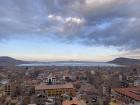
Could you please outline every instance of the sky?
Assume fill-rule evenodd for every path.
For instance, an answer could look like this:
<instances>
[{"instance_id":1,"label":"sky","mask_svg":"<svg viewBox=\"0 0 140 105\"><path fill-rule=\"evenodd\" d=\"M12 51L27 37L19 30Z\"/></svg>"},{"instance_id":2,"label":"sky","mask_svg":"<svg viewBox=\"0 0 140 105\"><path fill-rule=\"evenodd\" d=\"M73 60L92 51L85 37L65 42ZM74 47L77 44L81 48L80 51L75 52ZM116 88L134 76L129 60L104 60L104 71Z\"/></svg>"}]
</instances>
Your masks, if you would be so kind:
<instances>
[{"instance_id":1,"label":"sky","mask_svg":"<svg viewBox=\"0 0 140 105\"><path fill-rule=\"evenodd\" d=\"M0 56L8 56L23 60L49 61L64 60L101 61L108 61L118 57L140 58L140 5L140 0L0 0Z\"/></svg>"}]
</instances>

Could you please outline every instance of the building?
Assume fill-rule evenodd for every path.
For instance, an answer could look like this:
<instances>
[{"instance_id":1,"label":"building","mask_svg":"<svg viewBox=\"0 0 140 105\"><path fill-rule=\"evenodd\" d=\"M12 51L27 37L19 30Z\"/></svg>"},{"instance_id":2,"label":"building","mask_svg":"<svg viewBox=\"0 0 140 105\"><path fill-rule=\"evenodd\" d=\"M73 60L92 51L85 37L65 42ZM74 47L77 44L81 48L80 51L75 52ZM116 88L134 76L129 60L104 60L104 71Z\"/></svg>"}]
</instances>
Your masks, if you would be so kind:
<instances>
[{"instance_id":1,"label":"building","mask_svg":"<svg viewBox=\"0 0 140 105\"><path fill-rule=\"evenodd\" d=\"M31 94L35 92L35 86L39 84L39 81L37 80L26 80L28 81L24 81L26 82L24 83L26 92L24 93Z\"/></svg>"},{"instance_id":2,"label":"building","mask_svg":"<svg viewBox=\"0 0 140 105\"><path fill-rule=\"evenodd\" d=\"M42 94L43 95L39 94L38 95L35 99L35 103L38 105L55 105L55 103L54 99L50 99L44 95Z\"/></svg>"},{"instance_id":3,"label":"building","mask_svg":"<svg viewBox=\"0 0 140 105\"><path fill-rule=\"evenodd\" d=\"M39 81L37 80L29 80L25 81L25 87L28 88L33 87L39 84Z\"/></svg>"},{"instance_id":4,"label":"building","mask_svg":"<svg viewBox=\"0 0 140 105\"><path fill-rule=\"evenodd\" d=\"M70 83L66 84L54 85L49 85L43 84L37 85L35 88L35 92L40 94L41 93L46 94L46 95L51 97L60 96L64 94L67 94L71 96L74 96L75 92L74 91L74 86Z\"/></svg>"},{"instance_id":5,"label":"building","mask_svg":"<svg viewBox=\"0 0 140 105\"><path fill-rule=\"evenodd\" d=\"M7 83L9 84L5 84L4 91L6 95L12 95L12 92L14 92L16 86L15 85L17 84L11 83Z\"/></svg>"},{"instance_id":6,"label":"building","mask_svg":"<svg viewBox=\"0 0 140 105\"><path fill-rule=\"evenodd\" d=\"M140 86L140 79L136 80L134 82L134 86Z\"/></svg>"},{"instance_id":7,"label":"building","mask_svg":"<svg viewBox=\"0 0 140 105\"><path fill-rule=\"evenodd\" d=\"M47 102L46 100L45 105L55 105L55 101L52 99L47 99Z\"/></svg>"},{"instance_id":8,"label":"building","mask_svg":"<svg viewBox=\"0 0 140 105\"><path fill-rule=\"evenodd\" d=\"M102 94L106 96L110 95L108 96L110 96L111 89L109 85L106 83L105 82L102 86Z\"/></svg>"},{"instance_id":9,"label":"building","mask_svg":"<svg viewBox=\"0 0 140 105\"><path fill-rule=\"evenodd\" d=\"M131 88L116 88L112 89L111 94L112 92L111 96L112 94L112 98L116 100L116 102L122 103L128 105L140 105L140 87L135 87Z\"/></svg>"},{"instance_id":10,"label":"building","mask_svg":"<svg viewBox=\"0 0 140 105\"><path fill-rule=\"evenodd\" d=\"M5 96L4 87L5 86L0 86L0 98L3 96Z\"/></svg>"},{"instance_id":11,"label":"building","mask_svg":"<svg viewBox=\"0 0 140 105\"><path fill-rule=\"evenodd\" d=\"M71 98L73 99L63 101L62 104L63 105L88 105L82 100L80 100L76 98Z\"/></svg>"},{"instance_id":12,"label":"building","mask_svg":"<svg viewBox=\"0 0 140 105\"><path fill-rule=\"evenodd\" d=\"M45 105L45 103L47 100L47 96L46 95L42 93L38 93L35 98L35 103L38 105Z\"/></svg>"},{"instance_id":13,"label":"building","mask_svg":"<svg viewBox=\"0 0 140 105\"><path fill-rule=\"evenodd\" d=\"M49 85L55 85L56 83L56 77L52 76L52 74L50 74L47 78L43 79L45 80L43 81Z\"/></svg>"}]
</instances>

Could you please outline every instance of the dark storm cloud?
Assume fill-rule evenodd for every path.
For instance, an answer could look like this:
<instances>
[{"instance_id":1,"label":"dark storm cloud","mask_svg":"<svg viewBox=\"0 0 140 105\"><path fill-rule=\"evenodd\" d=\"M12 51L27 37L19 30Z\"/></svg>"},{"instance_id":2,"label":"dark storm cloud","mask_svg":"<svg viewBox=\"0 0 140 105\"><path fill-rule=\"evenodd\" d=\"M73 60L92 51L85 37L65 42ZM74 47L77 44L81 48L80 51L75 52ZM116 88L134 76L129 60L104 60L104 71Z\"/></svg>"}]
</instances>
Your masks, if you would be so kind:
<instances>
[{"instance_id":1,"label":"dark storm cloud","mask_svg":"<svg viewBox=\"0 0 140 105\"><path fill-rule=\"evenodd\" d=\"M108 26L104 28L106 29L99 29L97 28L93 29L93 31L88 34L84 36L82 36L80 37L85 37L84 42L86 42L88 44L96 44L108 46L119 46L126 49L137 48L139 48L140 43L139 38L140 40L140 33L139 35L140 31L139 29L140 25L140 19L135 19L131 18L133 19L125 19L119 20L115 20Z\"/></svg>"},{"instance_id":2,"label":"dark storm cloud","mask_svg":"<svg viewBox=\"0 0 140 105\"><path fill-rule=\"evenodd\" d=\"M128 50L129 49L140 49L140 28L140 5L139 7L140 1L138 0L0 0L0 39L8 37L12 38L13 35L23 35L27 38L29 34L34 34L38 36L43 35L50 37L56 36L56 38L61 39L65 42L70 41L75 41L87 45L96 45L113 46L121 48Z\"/></svg>"}]
</instances>

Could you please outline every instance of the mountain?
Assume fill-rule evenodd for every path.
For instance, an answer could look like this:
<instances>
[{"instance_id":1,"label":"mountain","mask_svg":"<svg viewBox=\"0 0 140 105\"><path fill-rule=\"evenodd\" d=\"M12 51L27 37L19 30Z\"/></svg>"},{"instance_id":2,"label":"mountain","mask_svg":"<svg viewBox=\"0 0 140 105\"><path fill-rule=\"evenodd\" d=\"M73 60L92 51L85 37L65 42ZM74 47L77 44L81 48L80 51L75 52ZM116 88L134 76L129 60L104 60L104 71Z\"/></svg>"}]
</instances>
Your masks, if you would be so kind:
<instances>
[{"instance_id":1,"label":"mountain","mask_svg":"<svg viewBox=\"0 0 140 105\"><path fill-rule=\"evenodd\" d=\"M123 65L139 65L140 63L140 59L135 59L127 58L119 57L121 58L117 58L113 60L108 62L109 63L113 63Z\"/></svg>"},{"instance_id":2,"label":"mountain","mask_svg":"<svg viewBox=\"0 0 140 105\"><path fill-rule=\"evenodd\" d=\"M43 62L29 61L18 60L11 57L5 56L0 56L0 66L13 66L21 64L25 64L40 63L94 63L90 61L61 61L47 62ZM110 63L122 65L139 65L140 63L140 59L135 59L127 58L119 57L121 58L117 58L111 61L110 61L106 63Z\"/></svg>"},{"instance_id":3,"label":"mountain","mask_svg":"<svg viewBox=\"0 0 140 105\"><path fill-rule=\"evenodd\" d=\"M54 61L46 62L32 61L28 61L18 60L11 57L5 56L0 56L0 66L13 66L21 64L42 64L46 63L44 64L55 63L94 63L90 61Z\"/></svg>"},{"instance_id":4,"label":"mountain","mask_svg":"<svg viewBox=\"0 0 140 105\"><path fill-rule=\"evenodd\" d=\"M24 61L15 59L7 56L1 56L0 59L0 66L10 66L24 63L30 63L28 61Z\"/></svg>"}]
</instances>

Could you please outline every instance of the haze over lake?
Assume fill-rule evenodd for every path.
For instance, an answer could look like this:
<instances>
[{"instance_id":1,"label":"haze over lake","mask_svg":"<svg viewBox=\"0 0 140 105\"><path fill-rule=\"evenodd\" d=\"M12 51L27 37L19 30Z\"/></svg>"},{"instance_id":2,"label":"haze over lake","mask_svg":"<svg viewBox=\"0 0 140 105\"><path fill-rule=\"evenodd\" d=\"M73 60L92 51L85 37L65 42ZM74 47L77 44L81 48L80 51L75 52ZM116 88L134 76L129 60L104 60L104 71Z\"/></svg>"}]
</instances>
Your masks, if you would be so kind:
<instances>
[{"instance_id":1,"label":"haze over lake","mask_svg":"<svg viewBox=\"0 0 140 105\"><path fill-rule=\"evenodd\" d=\"M110 63L98 62L85 62L87 63L83 62L49 62L45 63L36 63L24 64L16 65L19 66L93 66L98 67L96 66L103 67L109 67L107 66L113 67L117 67L121 65L119 65Z\"/></svg>"}]
</instances>

